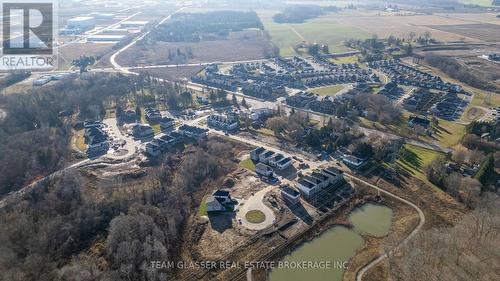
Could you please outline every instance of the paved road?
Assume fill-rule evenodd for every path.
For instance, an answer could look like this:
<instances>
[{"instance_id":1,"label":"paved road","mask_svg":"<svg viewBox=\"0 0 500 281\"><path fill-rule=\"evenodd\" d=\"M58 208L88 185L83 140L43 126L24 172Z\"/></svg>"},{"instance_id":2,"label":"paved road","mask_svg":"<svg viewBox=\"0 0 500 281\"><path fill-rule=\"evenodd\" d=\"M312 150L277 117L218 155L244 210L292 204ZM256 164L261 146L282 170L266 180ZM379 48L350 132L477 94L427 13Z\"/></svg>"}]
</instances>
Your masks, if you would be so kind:
<instances>
[{"instance_id":1,"label":"paved road","mask_svg":"<svg viewBox=\"0 0 500 281\"><path fill-rule=\"evenodd\" d=\"M110 57L110 62L114 69L118 70L123 73L129 73L127 74L133 73L128 69L123 67L116 62L116 60L117 56L128 49L133 46L138 42L143 39L148 35L155 29L157 28L172 17L174 15L180 12L186 8L186 6L184 6L174 12L161 20L156 26L142 35L134 39L133 41L116 52Z\"/></svg>"},{"instance_id":2,"label":"paved road","mask_svg":"<svg viewBox=\"0 0 500 281\"><path fill-rule=\"evenodd\" d=\"M348 173L344 173L346 177L359 181L376 190L399 201L412 207L418 213L419 219L419 223L415 229L393 249L389 252L381 255L363 267L357 274L356 281L361 281L366 272L387 258L389 254L402 247L411 239L420 232L425 222L425 216L422 210L418 206L411 202L378 186L374 185ZM256 146L260 146L286 155L290 155L288 152L284 151L277 147L273 147L265 143L260 142L259 140L242 138L236 135L228 135L229 138ZM304 162L311 166L310 169L316 169L323 163L306 158ZM214 130L210 130L211 133L222 134L224 133ZM268 190L263 190L264 194L270 191Z\"/></svg>"},{"instance_id":3,"label":"paved road","mask_svg":"<svg viewBox=\"0 0 500 281\"><path fill-rule=\"evenodd\" d=\"M273 210L264 204L264 196L269 192L276 188L276 186L270 186L256 193L252 196L248 198L238 211L237 215L241 220L243 226L251 230L261 230L265 229L269 227L274 223L276 218ZM261 223L252 223L247 220L245 216L248 212L253 210L259 210L265 214L265 220Z\"/></svg>"}]
</instances>

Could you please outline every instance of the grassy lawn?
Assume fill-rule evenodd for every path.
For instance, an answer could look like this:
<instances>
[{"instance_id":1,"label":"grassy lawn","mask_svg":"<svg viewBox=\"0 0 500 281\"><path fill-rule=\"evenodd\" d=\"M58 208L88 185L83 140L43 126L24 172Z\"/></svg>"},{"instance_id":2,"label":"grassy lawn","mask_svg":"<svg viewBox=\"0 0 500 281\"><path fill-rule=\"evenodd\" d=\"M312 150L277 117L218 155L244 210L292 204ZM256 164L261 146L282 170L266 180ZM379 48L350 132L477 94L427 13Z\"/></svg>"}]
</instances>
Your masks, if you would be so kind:
<instances>
[{"instance_id":1,"label":"grassy lawn","mask_svg":"<svg viewBox=\"0 0 500 281\"><path fill-rule=\"evenodd\" d=\"M207 210L207 206L204 198L202 201L202 202L199 207L198 212L198 216L206 216L208 215Z\"/></svg>"},{"instance_id":2,"label":"grassy lawn","mask_svg":"<svg viewBox=\"0 0 500 281\"><path fill-rule=\"evenodd\" d=\"M339 64L348 63L354 63L359 62L359 59L357 55L353 55L353 56L342 57L334 58L330 60L333 63Z\"/></svg>"},{"instance_id":3,"label":"grassy lawn","mask_svg":"<svg viewBox=\"0 0 500 281\"><path fill-rule=\"evenodd\" d=\"M476 92L471 103L471 105L475 106L492 107L496 107L500 106L500 94L498 94L492 93L491 97L491 101L490 101L487 93L482 91L476 91Z\"/></svg>"},{"instance_id":4,"label":"grassy lawn","mask_svg":"<svg viewBox=\"0 0 500 281\"><path fill-rule=\"evenodd\" d=\"M154 124L156 125L151 125L153 129L155 135L157 135L161 133L161 128L160 124Z\"/></svg>"},{"instance_id":5,"label":"grassy lawn","mask_svg":"<svg viewBox=\"0 0 500 281\"><path fill-rule=\"evenodd\" d=\"M465 134L465 125L440 119L439 120L439 125L435 133L431 136L420 136L419 139L426 142L437 142L444 147L452 147L458 144ZM407 120L411 114L409 112L403 111L403 115L401 119L394 122L388 125L383 125L377 122L374 122L361 117L357 120L361 126L368 128L376 129L384 131L388 131L400 136L414 135L413 129L408 126Z\"/></svg>"},{"instance_id":6,"label":"grassy lawn","mask_svg":"<svg viewBox=\"0 0 500 281\"><path fill-rule=\"evenodd\" d=\"M256 223L261 223L265 221L266 217L264 213L261 211L257 210L253 210L246 213L245 218L246 218L248 222L258 224Z\"/></svg>"},{"instance_id":7,"label":"grassy lawn","mask_svg":"<svg viewBox=\"0 0 500 281\"><path fill-rule=\"evenodd\" d=\"M75 132L75 145L77 149L81 151L85 151L87 148L85 143L84 134L84 129L80 130Z\"/></svg>"},{"instance_id":8,"label":"grassy lawn","mask_svg":"<svg viewBox=\"0 0 500 281\"><path fill-rule=\"evenodd\" d=\"M442 153L435 151L412 145L407 144L403 147L404 151L401 155L400 159L397 160L397 163L400 167L419 179L420 179L427 183L428 181L425 174L425 167L433 160Z\"/></svg>"},{"instance_id":9,"label":"grassy lawn","mask_svg":"<svg viewBox=\"0 0 500 281\"><path fill-rule=\"evenodd\" d=\"M465 134L465 125L460 124L440 119L439 124L437 131L431 138L436 139L442 145L446 147L451 147L457 145Z\"/></svg>"},{"instance_id":10,"label":"grassy lawn","mask_svg":"<svg viewBox=\"0 0 500 281\"><path fill-rule=\"evenodd\" d=\"M344 86L340 85L333 85L333 86L318 88L309 91L315 94L327 96L332 96L334 95L343 89L344 89Z\"/></svg>"},{"instance_id":11,"label":"grassy lawn","mask_svg":"<svg viewBox=\"0 0 500 281\"><path fill-rule=\"evenodd\" d=\"M335 17L330 14L298 24L279 24L274 22L272 16L278 11L258 11L258 14L262 21L266 30L268 31L272 38L273 43L280 48L280 54L283 56L290 56L295 55L293 47L305 40L309 43L320 43L329 45L330 52L343 52L352 50L343 45L343 41L347 39L365 39L371 36L369 33L357 28L341 25L335 21Z\"/></svg>"},{"instance_id":12,"label":"grassy lawn","mask_svg":"<svg viewBox=\"0 0 500 281\"><path fill-rule=\"evenodd\" d=\"M255 171L255 163L249 158L240 162L239 165L241 167L247 169L251 171Z\"/></svg>"}]
</instances>

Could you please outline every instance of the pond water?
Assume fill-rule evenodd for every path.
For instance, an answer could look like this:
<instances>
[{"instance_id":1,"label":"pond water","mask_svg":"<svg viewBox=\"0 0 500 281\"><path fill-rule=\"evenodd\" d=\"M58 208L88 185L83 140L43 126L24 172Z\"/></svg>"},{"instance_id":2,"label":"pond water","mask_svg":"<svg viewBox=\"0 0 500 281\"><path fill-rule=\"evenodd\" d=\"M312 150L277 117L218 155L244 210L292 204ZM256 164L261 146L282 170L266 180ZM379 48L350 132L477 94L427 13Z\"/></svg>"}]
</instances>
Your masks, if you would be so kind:
<instances>
[{"instance_id":1,"label":"pond water","mask_svg":"<svg viewBox=\"0 0 500 281\"><path fill-rule=\"evenodd\" d=\"M389 231L392 219L392 210L385 206L369 203L355 209L349 216L349 221L355 226L352 230L342 226L336 226L311 241L304 244L283 259L283 262L287 262L292 265L305 261L322 262L330 262L331 266L328 268L295 269L285 268L276 268L270 274L270 281L341 281L344 270L340 264L349 260L364 243L360 233L365 233L377 236L383 236Z\"/></svg>"}]
</instances>

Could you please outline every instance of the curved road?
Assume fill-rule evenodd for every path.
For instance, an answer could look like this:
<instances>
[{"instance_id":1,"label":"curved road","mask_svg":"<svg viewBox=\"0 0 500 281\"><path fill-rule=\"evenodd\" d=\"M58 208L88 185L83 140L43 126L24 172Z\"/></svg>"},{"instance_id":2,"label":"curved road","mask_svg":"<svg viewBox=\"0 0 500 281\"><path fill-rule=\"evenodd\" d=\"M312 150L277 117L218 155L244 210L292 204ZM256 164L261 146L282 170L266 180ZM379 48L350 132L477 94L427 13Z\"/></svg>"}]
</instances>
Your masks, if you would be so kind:
<instances>
[{"instance_id":1,"label":"curved road","mask_svg":"<svg viewBox=\"0 0 500 281\"><path fill-rule=\"evenodd\" d=\"M420 219L419 223L415 229L393 249L388 253L383 254L378 257L367 264L360 270L357 273L356 277L356 281L362 281L363 277L369 270L377 265L385 259L396 250L402 247L420 231L425 223L425 216L422 210L417 206L411 202L392 193L374 185L351 175L346 174L346 176L357 180L362 182L367 185L377 190L382 193L394 198L410 206L417 211Z\"/></svg>"},{"instance_id":2,"label":"curved road","mask_svg":"<svg viewBox=\"0 0 500 281\"><path fill-rule=\"evenodd\" d=\"M267 193L275 188L275 186L270 186L258 192L254 195L247 199L243 206L239 210L237 215L241 220L243 226L251 230L261 230L266 228L272 225L275 220L275 216L273 210L264 204L264 197ZM265 214L265 220L261 223L252 223L246 220L246 213L253 210L259 210Z\"/></svg>"}]
</instances>

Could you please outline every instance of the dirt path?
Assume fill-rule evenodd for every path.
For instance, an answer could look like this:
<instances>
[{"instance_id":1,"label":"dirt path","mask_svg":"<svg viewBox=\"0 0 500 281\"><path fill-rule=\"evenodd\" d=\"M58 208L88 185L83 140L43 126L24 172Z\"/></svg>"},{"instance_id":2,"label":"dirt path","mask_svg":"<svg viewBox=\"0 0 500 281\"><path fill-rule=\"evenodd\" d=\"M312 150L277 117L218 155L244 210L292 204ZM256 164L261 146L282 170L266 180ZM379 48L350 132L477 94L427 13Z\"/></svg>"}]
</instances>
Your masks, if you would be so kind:
<instances>
[{"instance_id":1,"label":"dirt path","mask_svg":"<svg viewBox=\"0 0 500 281\"><path fill-rule=\"evenodd\" d=\"M296 29L289 25L287 25L287 29L288 28L298 36L302 41L307 42L307 41Z\"/></svg>"},{"instance_id":2,"label":"dirt path","mask_svg":"<svg viewBox=\"0 0 500 281\"><path fill-rule=\"evenodd\" d=\"M417 206L411 202L392 193L372 184L350 175L346 175L346 176L357 180L377 190L410 206L417 211L420 219L419 223L415 229L403 240L393 249L387 254L383 254L378 257L370 262L357 272L356 281L362 281L364 276L369 270L377 265L385 259L396 250L402 247L412 238L419 233L425 223L425 216L422 210Z\"/></svg>"}]
</instances>

